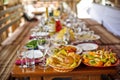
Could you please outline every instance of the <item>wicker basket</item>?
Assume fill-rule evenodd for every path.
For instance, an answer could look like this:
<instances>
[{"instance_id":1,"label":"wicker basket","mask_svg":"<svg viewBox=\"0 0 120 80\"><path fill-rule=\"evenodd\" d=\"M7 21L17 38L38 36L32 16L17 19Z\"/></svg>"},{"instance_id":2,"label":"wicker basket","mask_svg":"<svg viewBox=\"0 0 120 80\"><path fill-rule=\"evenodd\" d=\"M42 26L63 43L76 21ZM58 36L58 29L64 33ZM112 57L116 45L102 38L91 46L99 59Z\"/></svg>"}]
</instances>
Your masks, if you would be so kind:
<instances>
[{"instance_id":1,"label":"wicker basket","mask_svg":"<svg viewBox=\"0 0 120 80\"><path fill-rule=\"evenodd\" d=\"M73 70L75 68L65 68L53 67L54 70L58 72L69 72Z\"/></svg>"},{"instance_id":2,"label":"wicker basket","mask_svg":"<svg viewBox=\"0 0 120 80\"><path fill-rule=\"evenodd\" d=\"M59 67L58 67L51 65L50 65L55 71L60 72L70 72L71 71L80 65L81 61L81 58L76 66L71 68L72 67L65 68L61 67L63 68Z\"/></svg>"}]
</instances>

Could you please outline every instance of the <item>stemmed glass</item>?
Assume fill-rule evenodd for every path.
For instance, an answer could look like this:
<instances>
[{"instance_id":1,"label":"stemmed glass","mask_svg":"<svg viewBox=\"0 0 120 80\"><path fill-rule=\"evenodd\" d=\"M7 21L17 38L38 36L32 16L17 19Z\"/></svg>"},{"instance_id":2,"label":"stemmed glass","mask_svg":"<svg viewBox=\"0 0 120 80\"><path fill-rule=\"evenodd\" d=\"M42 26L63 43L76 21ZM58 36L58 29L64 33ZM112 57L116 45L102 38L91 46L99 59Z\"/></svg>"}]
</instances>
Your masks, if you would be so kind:
<instances>
[{"instance_id":1,"label":"stemmed glass","mask_svg":"<svg viewBox=\"0 0 120 80\"><path fill-rule=\"evenodd\" d=\"M42 61L42 63L40 63L40 66L42 69L46 68L46 55L48 51L50 44L50 40L46 37L40 37L37 42L38 48L43 54Z\"/></svg>"}]
</instances>

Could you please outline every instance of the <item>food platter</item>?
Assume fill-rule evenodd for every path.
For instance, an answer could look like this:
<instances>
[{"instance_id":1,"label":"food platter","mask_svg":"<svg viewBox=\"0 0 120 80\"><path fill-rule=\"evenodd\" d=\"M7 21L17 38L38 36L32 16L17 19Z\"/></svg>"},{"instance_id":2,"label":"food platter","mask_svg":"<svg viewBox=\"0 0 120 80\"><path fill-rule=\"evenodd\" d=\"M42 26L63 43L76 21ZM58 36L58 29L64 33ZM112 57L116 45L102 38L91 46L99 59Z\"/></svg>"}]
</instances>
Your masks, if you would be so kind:
<instances>
[{"instance_id":1,"label":"food platter","mask_svg":"<svg viewBox=\"0 0 120 80\"><path fill-rule=\"evenodd\" d=\"M82 61L85 65L95 67L108 67L117 66L119 63L120 62L118 58L117 57L116 53L110 52L112 51L104 50L98 50L94 51L84 52L82 55L83 60Z\"/></svg>"},{"instance_id":2,"label":"food platter","mask_svg":"<svg viewBox=\"0 0 120 80\"><path fill-rule=\"evenodd\" d=\"M66 46L65 44L64 46L56 47L52 52L53 54L48 58L47 59L47 64L52 67L55 71L62 72L67 72L71 71L75 68L79 66L82 60L80 55L78 54L76 54L76 47L68 45Z\"/></svg>"},{"instance_id":3,"label":"food platter","mask_svg":"<svg viewBox=\"0 0 120 80\"><path fill-rule=\"evenodd\" d=\"M120 64L120 60L117 60L116 63L113 64L109 66L93 66L84 62L82 63L85 64L87 66L94 67L98 68L96 67L100 68L111 67L119 66L118 65Z\"/></svg>"},{"instance_id":4,"label":"food platter","mask_svg":"<svg viewBox=\"0 0 120 80\"><path fill-rule=\"evenodd\" d=\"M82 44L78 44L77 47L81 48L85 51L94 50L98 48L98 45L94 43L80 43Z\"/></svg>"}]
</instances>

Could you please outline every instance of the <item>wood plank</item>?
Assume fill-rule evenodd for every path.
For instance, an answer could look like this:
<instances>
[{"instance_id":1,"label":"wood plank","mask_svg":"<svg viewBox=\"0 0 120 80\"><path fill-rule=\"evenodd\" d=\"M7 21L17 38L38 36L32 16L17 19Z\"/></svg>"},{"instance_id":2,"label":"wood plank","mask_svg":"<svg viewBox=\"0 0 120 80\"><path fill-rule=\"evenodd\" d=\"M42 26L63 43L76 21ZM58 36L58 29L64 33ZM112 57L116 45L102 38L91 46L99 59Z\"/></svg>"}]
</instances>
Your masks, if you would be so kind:
<instances>
[{"instance_id":1,"label":"wood plank","mask_svg":"<svg viewBox=\"0 0 120 80\"><path fill-rule=\"evenodd\" d=\"M0 35L2 33L7 29L13 24L19 20L22 16L17 16L17 18L12 21L10 22L12 23L9 23L0 29Z\"/></svg>"},{"instance_id":2,"label":"wood plank","mask_svg":"<svg viewBox=\"0 0 120 80\"><path fill-rule=\"evenodd\" d=\"M17 56L17 54L15 54L10 61L4 72L2 74L2 78L0 79L7 80L9 78L11 70L12 70L12 68ZM16 48L16 50L17 50L17 49ZM16 52L15 51L15 53L16 53Z\"/></svg>"},{"instance_id":3,"label":"wood plank","mask_svg":"<svg viewBox=\"0 0 120 80\"><path fill-rule=\"evenodd\" d=\"M0 44L8 37L8 30L4 31L1 35L0 33L1 37L1 41L2 40Z\"/></svg>"},{"instance_id":4,"label":"wood plank","mask_svg":"<svg viewBox=\"0 0 120 80\"><path fill-rule=\"evenodd\" d=\"M7 50L11 47L7 46L4 46L6 47L0 52L0 64L1 66L1 61L3 57L4 59L5 53L7 53Z\"/></svg>"},{"instance_id":5,"label":"wood plank","mask_svg":"<svg viewBox=\"0 0 120 80\"><path fill-rule=\"evenodd\" d=\"M99 75L90 75L88 80L101 80L101 76Z\"/></svg>"},{"instance_id":6,"label":"wood plank","mask_svg":"<svg viewBox=\"0 0 120 80\"><path fill-rule=\"evenodd\" d=\"M20 15L21 11L18 11L14 13L9 16L6 17L0 20L0 26L8 20L12 18L14 18L19 15Z\"/></svg>"},{"instance_id":7,"label":"wood plank","mask_svg":"<svg viewBox=\"0 0 120 80\"><path fill-rule=\"evenodd\" d=\"M12 25L11 29L11 33L13 33L17 28L18 26L19 28L19 21L16 22L16 23Z\"/></svg>"},{"instance_id":8,"label":"wood plank","mask_svg":"<svg viewBox=\"0 0 120 80\"><path fill-rule=\"evenodd\" d=\"M22 5L18 5L10 8L8 8L5 10L0 12L0 17L1 17L7 13L17 10L19 8L23 8L23 6Z\"/></svg>"},{"instance_id":9,"label":"wood plank","mask_svg":"<svg viewBox=\"0 0 120 80\"><path fill-rule=\"evenodd\" d=\"M16 52L20 46L14 46L10 45L10 47L9 45L7 50L5 54L5 51L4 54L2 58L0 58L1 59L0 62L1 66L0 69L1 73L0 71L0 76L3 74L8 66L9 63L13 58L16 53Z\"/></svg>"},{"instance_id":10,"label":"wood plank","mask_svg":"<svg viewBox=\"0 0 120 80\"><path fill-rule=\"evenodd\" d=\"M57 78L62 79L72 79L72 76L46 76L42 78L44 79L42 80L50 80L59 79ZM73 80L75 80L74 78ZM74 75L74 77L75 77L75 76Z\"/></svg>"},{"instance_id":11,"label":"wood plank","mask_svg":"<svg viewBox=\"0 0 120 80\"><path fill-rule=\"evenodd\" d=\"M89 75L80 75L76 76L74 76L73 75L72 80L89 80Z\"/></svg>"},{"instance_id":12,"label":"wood plank","mask_svg":"<svg viewBox=\"0 0 120 80\"><path fill-rule=\"evenodd\" d=\"M27 42L25 41L29 39L26 38L29 33L30 29L38 24L38 22L29 22L28 24L30 25L26 25L29 27L25 27L25 28L21 35L19 35L17 40L15 40L13 44L18 44L22 43L23 44L25 42ZM23 41L23 39L24 39L24 40Z\"/></svg>"},{"instance_id":13,"label":"wood plank","mask_svg":"<svg viewBox=\"0 0 120 80\"><path fill-rule=\"evenodd\" d=\"M80 19L84 22L85 22L87 26L98 26L96 25L100 26L99 25L101 26L101 24L94 20L89 18L84 18L86 19Z\"/></svg>"},{"instance_id":14,"label":"wood plank","mask_svg":"<svg viewBox=\"0 0 120 80\"><path fill-rule=\"evenodd\" d=\"M19 40L16 38L20 38L19 37L22 33L22 31L23 33L25 29L26 31L25 27L26 29L26 25L27 27L29 23L27 22L22 26L18 27L11 36L6 39L6 40L1 43L1 45L7 45L12 44L15 40L15 39ZM13 38L13 36L14 36L14 37Z\"/></svg>"},{"instance_id":15,"label":"wood plank","mask_svg":"<svg viewBox=\"0 0 120 80\"><path fill-rule=\"evenodd\" d=\"M19 23L18 23L22 17L23 15L23 6L22 5L18 5L13 7L8 8L5 10L0 11L0 18L1 16L0 21L0 27L1 25L0 30L0 46L1 44L1 43L9 37L9 33L12 32L16 31L15 30L19 25Z\"/></svg>"},{"instance_id":16,"label":"wood plank","mask_svg":"<svg viewBox=\"0 0 120 80\"><path fill-rule=\"evenodd\" d=\"M96 34L100 35L101 39L100 39L103 45L104 44L109 44L107 45L112 44L120 44L120 39L118 38L114 35L108 31L102 26L98 25L100 26L96 25L98 26L92 26L88 27L92 30L95 31Z\"/></svg>"},{"instance_id":17,"label":"wood plank","mask_svg":"<svg viewBox=\"0 0 120 80\"><path fill-rule=\"evenodd\" d=\"M30 77L30 80L42 80L41 77Z\"/></svg>"}]
</instances>

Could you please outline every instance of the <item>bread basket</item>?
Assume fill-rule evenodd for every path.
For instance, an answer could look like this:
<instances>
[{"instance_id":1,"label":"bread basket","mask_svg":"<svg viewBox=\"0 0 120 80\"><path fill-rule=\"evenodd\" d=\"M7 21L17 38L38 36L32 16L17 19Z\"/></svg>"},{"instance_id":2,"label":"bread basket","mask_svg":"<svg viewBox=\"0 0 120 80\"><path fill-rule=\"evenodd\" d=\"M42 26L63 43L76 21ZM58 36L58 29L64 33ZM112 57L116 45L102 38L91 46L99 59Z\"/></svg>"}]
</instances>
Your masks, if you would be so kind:
<instances>
[{"instance_id":1,"label":"bread basket","mask_svg":"<svg viewBox=\"0 0 120 80\"><path fill-rule=\"evenodd\" d=\"M55 66L51 64L49 64L55 71L60 72L69 72L73 70L74 69L79 66L82 60L80 59L76 66L72 67L61 67Z\"/></svg>"},{"instance_id":2,"label":"bread basket","mask_svg":"<svg viewBox=\"0 0 120 80\"><path fill-rule=\"evenodd\" d=\"M47 59L47 64L52 67L55 71L60 72L67 72L72 71L72 70L80 65L82 59L80 55L76 53L78 52L76 52L77 48L75 47L70 45L66 45L64 46L56 47L54 51L55 52L51 52L54 53L48 58Z\"/></svg>"}]
</instances>

